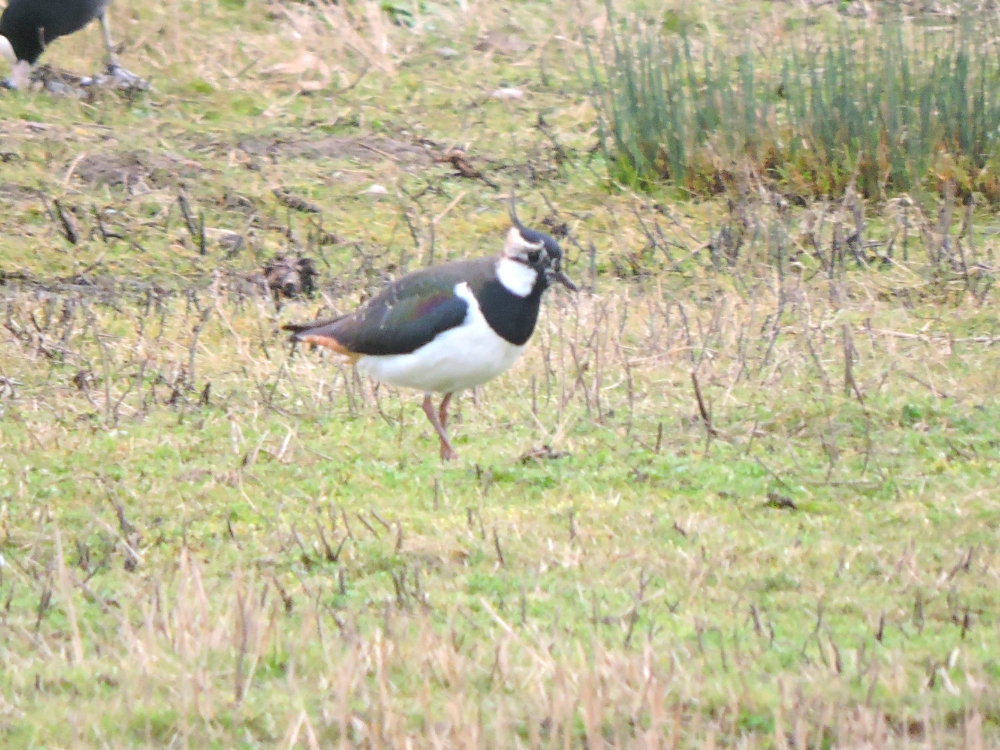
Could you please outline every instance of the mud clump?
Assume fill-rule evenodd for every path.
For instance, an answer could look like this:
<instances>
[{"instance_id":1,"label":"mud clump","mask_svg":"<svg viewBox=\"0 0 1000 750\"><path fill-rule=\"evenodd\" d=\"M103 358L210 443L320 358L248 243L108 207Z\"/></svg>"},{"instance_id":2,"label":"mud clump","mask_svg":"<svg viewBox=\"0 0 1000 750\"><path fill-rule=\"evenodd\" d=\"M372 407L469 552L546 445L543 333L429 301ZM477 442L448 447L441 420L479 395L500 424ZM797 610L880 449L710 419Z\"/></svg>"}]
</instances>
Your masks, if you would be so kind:
<instances>
[{"instance_id":1,"label":"mud clump","mask_svg":"<svg viewBox=\"0 0 1000 750\"><path fill-rule=\"evenodd\" d=\"M269 291L274 295L276 303L283 297L291 299L301 295L310 297L315 294L317 273L313 262L310 258L289 256L278 254L266 263L263 269L263 279Z\"/></svg>"}]
</instances>

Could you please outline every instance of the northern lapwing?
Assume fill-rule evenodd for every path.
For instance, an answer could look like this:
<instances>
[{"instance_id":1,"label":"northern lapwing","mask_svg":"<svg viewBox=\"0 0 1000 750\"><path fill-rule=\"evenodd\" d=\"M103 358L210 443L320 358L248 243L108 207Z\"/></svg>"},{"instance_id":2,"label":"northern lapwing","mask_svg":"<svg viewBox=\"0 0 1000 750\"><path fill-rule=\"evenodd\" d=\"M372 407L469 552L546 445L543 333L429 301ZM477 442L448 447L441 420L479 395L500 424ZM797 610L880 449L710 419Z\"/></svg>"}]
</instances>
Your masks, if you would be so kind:
<instances>
[{"instance_id":1,"label":"northern lapwing","mask_svg":"<svg viewBox=\"0 0 1000 750\"><path fill-rule=\"evenodd\" d=\"M500 254L480 259L451 262L410 273L395 281L354 312L338 318L299 325L286 325L294 341L320 345L347 356L361 372L380 382L424 391L423 409L439 438L442 461L457 457L446 433L449 401L454 393L485 383L508 370L522 353L535 327L543 292L555 280L574 292L577 288L561 269L562 253L556 241L547 234L526 228L518 221L512 202L510 211L512 224ZM432 393L444 394L437 411L432 401Z\"/></svg>"},{"instance_id":2,"label":"northern lapwing","mask_svg":"<svg viewBox=\"0 0 1000 750\"><path fill-rule=\"evenodd\" d=\"M11 66L11 76L6 85L16 88L24 88L29 84L31 67L38 59L48 45L58 38L79 31L97 17L101 23L108 60L107 70L118 80L140 82L138 78L119 66L113 49L107 15L107 10L110 0L10 0L0 19L0 54Z\"/></svg>"}]
</instances>

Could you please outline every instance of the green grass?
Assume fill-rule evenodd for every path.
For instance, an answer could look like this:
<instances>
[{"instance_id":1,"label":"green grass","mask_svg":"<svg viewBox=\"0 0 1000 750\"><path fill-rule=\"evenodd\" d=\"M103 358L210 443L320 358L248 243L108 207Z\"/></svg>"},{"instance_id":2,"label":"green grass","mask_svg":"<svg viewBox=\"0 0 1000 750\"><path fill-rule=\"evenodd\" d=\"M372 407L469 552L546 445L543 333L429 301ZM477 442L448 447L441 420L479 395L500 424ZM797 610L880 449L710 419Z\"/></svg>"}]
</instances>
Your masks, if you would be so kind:
<instances>
[{"instance_id":1,"label":"green grass","mask_svg":"<svg viewBox=\"0 0 1000 750\"><path fill-rule=\"evenodd\" d=\"M861 203L857 196L791 207L765 185L739 181L723 200L681 204L656 184L647 195L610 188L599 151L578 15L600 27L604 7L534 3L501 5L405 4L369 17L361 7L239 2L113 6L127 65L153 81L154 91L131 103L108 91L82 101L40 93L3 94L0 133L0 305L0 733L5 747L327 747L331 746L676 747L997 747L999 461L995 217L953 199ZM289 349L279 325L349 308L389 278L428 261L493 253L507 225L501 191L457 175L445 156L456 143L491 182L517 188L521 218L534 226L566 224L567 270L585 292L551 291L527 354L510 374L458 400L452 431L460 460L443 467L417 395L374 386L328 353ZM720 3L668 15L670 29L711 34L732 25L766 34L809 21L835 28L835 16ZM317 297L277 302L260 288L263 262L284 252L309 256L321 274ZM100 57L99 35L89 30L53 46L50 62L83 71ZM501 51L475 50L481 30L520 37ZM182 191L196 227L204 216L207 254L181 214ZM275 69L309 52L328 65L329 84L316 64ZM320 213L290 210L274 190L309 201ZM502 85L523 89L521 101L491 98ZM375 182L389 190L381 201L363 194ZM78 239L70 243L55 201ZM186 10L183 34L171 13Z\"/></svg>"}]
</instances>

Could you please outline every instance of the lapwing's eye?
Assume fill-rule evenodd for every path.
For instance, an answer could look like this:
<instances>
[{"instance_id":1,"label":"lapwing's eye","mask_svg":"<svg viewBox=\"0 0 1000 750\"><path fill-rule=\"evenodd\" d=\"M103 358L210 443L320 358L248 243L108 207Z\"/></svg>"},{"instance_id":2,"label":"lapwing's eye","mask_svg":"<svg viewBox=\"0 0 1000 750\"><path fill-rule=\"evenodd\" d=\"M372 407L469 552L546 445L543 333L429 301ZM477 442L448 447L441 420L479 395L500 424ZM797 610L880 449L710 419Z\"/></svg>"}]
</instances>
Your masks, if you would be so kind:
<instances>
[{"instance_id":1,"label":"lapwing's eye","mask_svg":"<svg viewBox=\"0 0 1000 750\"><path fill-rule=\"evenodd\" d=\"M527 257L529 264L535 264L539 261L540 255L540 251L533 251L528 253Z\"/></svg>"}]
</instances>

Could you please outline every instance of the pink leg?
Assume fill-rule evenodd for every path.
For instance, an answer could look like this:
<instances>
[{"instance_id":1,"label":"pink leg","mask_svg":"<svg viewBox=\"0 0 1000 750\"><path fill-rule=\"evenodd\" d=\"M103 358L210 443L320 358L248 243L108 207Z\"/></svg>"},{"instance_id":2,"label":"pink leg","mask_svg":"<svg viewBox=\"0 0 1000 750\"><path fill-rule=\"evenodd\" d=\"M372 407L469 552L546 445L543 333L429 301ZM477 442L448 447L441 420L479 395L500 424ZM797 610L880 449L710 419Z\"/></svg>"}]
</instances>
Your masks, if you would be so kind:
<instances>
[{"instance_id":1,"label":"pink leg","mask_svg":"<svg viewBox=\"0 0 1000 750\"><path fill-rule=\"evenodd\" d=\"M453 394L448 392L444 397L439 408L439 418L442 428L446 428L448 419L448 407Z\"/></svg>"},{"instance_id":2,"label":"pink leg","mask_svg":"<svg viewBox=\"0 0 1000 750\"><path fill-rule=\"evenodd\" d=\"M434 427L439 437L440 443L440 455L442 461L447 461L458 457L450 443L438 415L432 403L430 394L425 394L423 405L423 410Z\"/></svg>"}]
</instances>

